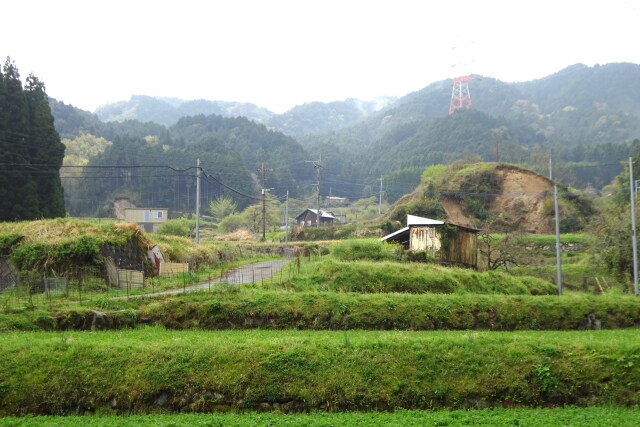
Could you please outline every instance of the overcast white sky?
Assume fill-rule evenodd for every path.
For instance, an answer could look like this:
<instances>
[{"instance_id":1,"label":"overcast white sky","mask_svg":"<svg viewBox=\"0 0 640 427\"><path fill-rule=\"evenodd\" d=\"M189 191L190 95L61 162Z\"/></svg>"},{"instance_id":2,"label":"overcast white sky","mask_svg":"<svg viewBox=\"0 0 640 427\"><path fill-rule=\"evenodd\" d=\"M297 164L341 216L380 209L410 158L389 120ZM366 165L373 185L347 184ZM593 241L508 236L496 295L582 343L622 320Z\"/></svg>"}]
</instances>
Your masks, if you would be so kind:
<instances>
[{"instance_id":1,"label":"overcast white sky","mask_svg":"<svg viewBox=\"0 0 640 427\"><path fill-rule=\"evenodd\" d=\"M470 72L507 81L523 81L543 77L578 62L588 65L622 62L640 63L640 8L635 0L536 0L486 1L350 0L227 0L223 1L163 0L35 0L4 2L0 56L14 59L23 79L31 72L45 82L49 96L90 111L106 103L129 99L134 94L185 98L251 102L279 113L306 102L342 100L353 97L367 100L386 95L403 96L436 81Z\"/></svg>"}]
</instances>

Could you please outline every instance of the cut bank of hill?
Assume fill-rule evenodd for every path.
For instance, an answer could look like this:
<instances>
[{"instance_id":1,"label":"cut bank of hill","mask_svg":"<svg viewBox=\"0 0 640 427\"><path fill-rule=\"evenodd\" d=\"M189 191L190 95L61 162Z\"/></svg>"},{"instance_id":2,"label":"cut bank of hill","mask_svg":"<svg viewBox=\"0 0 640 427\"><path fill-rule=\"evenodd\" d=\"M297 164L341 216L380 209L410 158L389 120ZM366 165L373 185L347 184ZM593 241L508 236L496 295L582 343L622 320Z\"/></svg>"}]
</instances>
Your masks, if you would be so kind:
<instances>
[{"instance_id":1,"label":"cut bank of hill","mask_svg":"<svg viewBox=\"0 0 640 427\"><path fill-rule=\"evenodd\" d=\"M388 218L391 222L404 222L407 213L441 219L463 226L479 228L489 227L493 231L520 231L539 234L553 233L553 182L547 178L530 170L513 165L498 163L478 163L470 164L438 165L427 168L422 175L421 183L414 191L398 200L389 211ZM570 232L581 228L593 212L591 200L576 192L561 188L560 210L562 218L561 226L563 232Z\"/></svg>"}]
</instances>

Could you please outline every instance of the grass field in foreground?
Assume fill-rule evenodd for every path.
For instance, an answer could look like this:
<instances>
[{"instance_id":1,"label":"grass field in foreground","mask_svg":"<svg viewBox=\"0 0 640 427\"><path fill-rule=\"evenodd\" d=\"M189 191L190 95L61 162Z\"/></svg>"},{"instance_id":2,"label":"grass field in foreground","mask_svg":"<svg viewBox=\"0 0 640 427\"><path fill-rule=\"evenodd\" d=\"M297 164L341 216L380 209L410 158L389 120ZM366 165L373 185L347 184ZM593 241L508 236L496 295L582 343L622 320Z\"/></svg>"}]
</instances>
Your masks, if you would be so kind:
<instances>
[{"instance_id":1,"label":"grass field in foreground","mask_svg":"<svg viewBox=\"0 0 640 427\"><path fill-rule=\"evenodd\" d=\"M467 332L340 331L167 331L158 327L116 332L5 333L0 351L0 415L34 414L192 412L255 410L307 411L328 410L452 409L498 407L546 407L566 405L591 406L610 405L631 407L640 404L640 330L552 332Z\"/></svg>"},{"instance_id":2,"label":"grass field in foreground","mask_svg":"<svg viewBox=\"0 0 640 427\"><path fill-rule=\"evenodd\" d=\"M311 427L330 426L372 426L396 426L400 427L427 426L540 426L548 427L559 426L637 426L640 414L640 410L614 407L597 407L583 408L569 407L548 409L505 409L458 411L406 411L402 410L394 412L359 412L292 414L270 413L218 414L197 414L110 416L29 417L0 419L0 426L39 426L74 427L80 425L87 427L134 426L264 426L307 426Z\"/></svg>"}]
</instances>

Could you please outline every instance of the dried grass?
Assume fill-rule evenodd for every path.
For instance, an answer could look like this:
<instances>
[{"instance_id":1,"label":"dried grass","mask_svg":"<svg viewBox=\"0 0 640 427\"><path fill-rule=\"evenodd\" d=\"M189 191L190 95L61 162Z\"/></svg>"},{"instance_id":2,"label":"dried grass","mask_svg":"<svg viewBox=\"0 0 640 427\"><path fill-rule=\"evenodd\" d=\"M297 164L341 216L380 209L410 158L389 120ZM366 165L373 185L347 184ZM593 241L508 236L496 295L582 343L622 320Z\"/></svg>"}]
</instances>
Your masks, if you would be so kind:
<instances>
[{"instance_id":1,"label":"dried grass","mask_svg":"<svg viewBox=\"0 0 640 427\"><path fill-rule=\"evenodd\" d=\"M228 234L215 237L215 240L220 241L257 241L258 239L255 234L254 234L248 230L244 229L240 229Z\"/></svg>"},{"instance_id":2,"label":"dried grass","mask_svg":"<svg viewBox=\"0 0 640 427\"><path fill-rule=\"evenodd\" d=\"M103 233L100 228L87 222L61 218L59 219L0 223L0 233L17 233L25 236L25 242L33 242L44 241L48 243L55 243L62 240L67 240L86 235L98 235Z\"/></svg>"}]
</instances>

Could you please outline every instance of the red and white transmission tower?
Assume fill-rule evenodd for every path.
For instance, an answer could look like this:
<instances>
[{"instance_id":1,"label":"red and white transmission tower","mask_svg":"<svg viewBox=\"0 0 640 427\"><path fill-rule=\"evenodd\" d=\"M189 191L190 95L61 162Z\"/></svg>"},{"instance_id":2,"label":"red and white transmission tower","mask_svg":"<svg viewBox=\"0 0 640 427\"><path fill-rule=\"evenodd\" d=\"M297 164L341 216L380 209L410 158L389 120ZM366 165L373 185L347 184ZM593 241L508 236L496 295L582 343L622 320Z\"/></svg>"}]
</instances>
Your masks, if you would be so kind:
<instances>
[{"instance_id":1,"label":"red and white transmission tower","mask_svg":"<svg viewBox=\"0 0 640 427\"><path fill-rule=\"evenodd\" d=\"M451 114L458 109L462 109L463 108L467 109L472 106L472 102L469 90L468 83L476 78L472 76L461 76L453 79L453 85L451 99L450 103L449 114Z\"/></svg>"}]
</instances>

